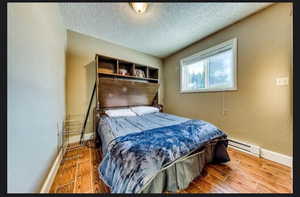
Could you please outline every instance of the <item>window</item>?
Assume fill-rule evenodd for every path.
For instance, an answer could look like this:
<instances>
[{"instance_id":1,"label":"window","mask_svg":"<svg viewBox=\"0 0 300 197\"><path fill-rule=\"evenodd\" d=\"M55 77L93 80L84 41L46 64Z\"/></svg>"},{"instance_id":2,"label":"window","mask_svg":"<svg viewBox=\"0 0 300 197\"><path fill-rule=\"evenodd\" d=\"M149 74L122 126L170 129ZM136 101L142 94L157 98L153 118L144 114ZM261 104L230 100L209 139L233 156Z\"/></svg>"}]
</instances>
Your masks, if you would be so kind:
<instances>
[{"instance_id":1,"label":"window","mask_svg":"<svg viewBox=\"0 0 300 197\"><path fill-rule=\"evenodd\" d=\"M189 57L185 58L181 60L180 71L180 90L182 93L187 92L196 92L237 90L236 69L236 57L237 39L235 38L200 52Z\"/></svg>"}]
</instances>

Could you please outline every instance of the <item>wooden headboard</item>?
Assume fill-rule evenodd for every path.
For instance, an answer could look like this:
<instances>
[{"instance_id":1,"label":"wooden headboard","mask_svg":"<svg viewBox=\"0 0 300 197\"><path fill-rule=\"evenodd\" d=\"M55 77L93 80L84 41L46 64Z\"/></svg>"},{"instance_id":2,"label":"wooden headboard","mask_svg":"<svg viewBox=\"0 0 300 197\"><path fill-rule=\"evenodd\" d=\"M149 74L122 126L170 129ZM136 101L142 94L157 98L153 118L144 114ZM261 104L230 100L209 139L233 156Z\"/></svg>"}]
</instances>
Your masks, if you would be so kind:
<instances>
[{"instance_id":1,"label":"wooden headboard","mask_svg":"<svg viewBox=\"0 0 300 197\"><path fill-rule=\"evenodd\" d=\"M130 80L126 80L110 78L99 78L98 94L99 96L100 108L126 107L131 106L148 105L152 105L158 91L159 85L158 83L150 83Z\"/></svg>"}]
</instances>

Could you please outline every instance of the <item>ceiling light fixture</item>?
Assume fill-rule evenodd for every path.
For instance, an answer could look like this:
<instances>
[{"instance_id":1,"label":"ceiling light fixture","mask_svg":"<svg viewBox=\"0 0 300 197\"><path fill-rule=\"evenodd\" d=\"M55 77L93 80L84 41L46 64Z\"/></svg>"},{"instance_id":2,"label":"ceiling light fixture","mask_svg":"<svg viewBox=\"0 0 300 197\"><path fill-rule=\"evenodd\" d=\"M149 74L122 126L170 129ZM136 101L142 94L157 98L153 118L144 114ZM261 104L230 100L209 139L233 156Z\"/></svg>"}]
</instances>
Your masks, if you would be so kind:
<instances>
[{"instance_id":1,"label":"ceiling light fixture","mask_svg":"<svg viewBox=\"0 0 300 197\"><path fill-rule=\"evenodd\" d=\"M146 3L140 2L136 2L134 3L130 3L131 7L135 10L136 13L141 14L145 12L148 6L148 4Z\"/></svg>"}]
</instances>

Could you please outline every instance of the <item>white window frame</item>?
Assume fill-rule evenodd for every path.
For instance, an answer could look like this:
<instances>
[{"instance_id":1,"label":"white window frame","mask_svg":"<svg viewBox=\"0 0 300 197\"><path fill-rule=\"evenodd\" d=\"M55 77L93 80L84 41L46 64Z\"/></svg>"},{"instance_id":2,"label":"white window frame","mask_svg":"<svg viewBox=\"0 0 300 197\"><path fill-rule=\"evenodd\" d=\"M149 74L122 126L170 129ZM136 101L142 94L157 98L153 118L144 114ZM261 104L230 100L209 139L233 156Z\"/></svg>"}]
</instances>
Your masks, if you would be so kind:
<instances>
[{"instance_id":1,"label":"white window frame","mask_svg":"<svg viewBox=\"0 0 300 197\"><path fill-rule=\"evenodd\" d=\"M237 37L232 39L224 42L209 48L201 51L188 57L184 58L180 60L180 93L184 93L203 92L209 92L228 91L232 91L237 90ZM209 56L211 56L211 54L216 53L216 51L228 46L232 46L233 56L233 77L234 87L228 88L205 88L194 90L182 90L182 67L184 66L183 62L192 59L196 57L203 57L203 59ZM209 77L206 77L206 84L207 82L207 78Z\"/></svg>"}]
</instances>

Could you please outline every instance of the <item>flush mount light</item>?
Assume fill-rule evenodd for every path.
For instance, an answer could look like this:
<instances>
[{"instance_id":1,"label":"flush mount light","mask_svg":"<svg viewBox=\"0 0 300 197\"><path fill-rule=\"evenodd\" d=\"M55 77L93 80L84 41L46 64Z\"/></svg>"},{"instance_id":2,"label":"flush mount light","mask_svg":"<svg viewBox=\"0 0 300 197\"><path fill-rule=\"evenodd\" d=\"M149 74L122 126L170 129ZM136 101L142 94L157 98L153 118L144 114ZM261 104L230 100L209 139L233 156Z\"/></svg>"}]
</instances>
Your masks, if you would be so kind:
<instances>
[{"instance_id":1,"label":"flush mount light","mask_svg":"<svg viewBox=\"0 0 300 197\"><path fill-rule=\"evenodd\" d=\"M141 14L145 12L148 6L148 4L146 3L140 2L136 2L134 3L130 3L131 7L135 10L136 13Z\"/></svg>"}]
</instances>

